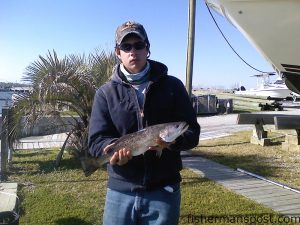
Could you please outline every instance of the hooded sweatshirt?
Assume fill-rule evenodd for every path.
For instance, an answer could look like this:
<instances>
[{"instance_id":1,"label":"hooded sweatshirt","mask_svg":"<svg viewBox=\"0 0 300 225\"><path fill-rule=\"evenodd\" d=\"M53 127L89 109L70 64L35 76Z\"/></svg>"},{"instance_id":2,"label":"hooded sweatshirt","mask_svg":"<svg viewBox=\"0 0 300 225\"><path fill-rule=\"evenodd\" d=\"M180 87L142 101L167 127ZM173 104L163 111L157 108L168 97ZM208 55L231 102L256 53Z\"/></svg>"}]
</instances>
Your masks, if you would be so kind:
<instances>
[{"instance_id":1,"label":"hooded sweatshirt","mask_svg":"<svg viewBox=\"0 0 300 225\"><path fill-rule=\"evenodd\" d=\"M104 148L118 138L126 134L138 131L148 126L163 123L179 121L184 121L189 124L189 128L183 135L176 139L176 143L171 145L171 149L166 149L162 151L161 157L157 157L155 151L148 151L141 155L135 156L124 165L120 166L107 164L108 174L108 188L119 191L151 190L178 183L181 181L180 171L182 166L180 151L190 149L198 145L200 131L200 127L197 121L197 117L185 88L180 80L167 74L168 69L164 64L155 61L149 60L150 65L148 83L144 93L144 98L143 105L140 106L135 89L127 80L125 76L120 69L120 65L116 66L113 72L111 80L106 83L98 89L95 95L93 105L89 126L89 150L91 155L97 157L101 156Z\"/></svg>"}]
</instances>

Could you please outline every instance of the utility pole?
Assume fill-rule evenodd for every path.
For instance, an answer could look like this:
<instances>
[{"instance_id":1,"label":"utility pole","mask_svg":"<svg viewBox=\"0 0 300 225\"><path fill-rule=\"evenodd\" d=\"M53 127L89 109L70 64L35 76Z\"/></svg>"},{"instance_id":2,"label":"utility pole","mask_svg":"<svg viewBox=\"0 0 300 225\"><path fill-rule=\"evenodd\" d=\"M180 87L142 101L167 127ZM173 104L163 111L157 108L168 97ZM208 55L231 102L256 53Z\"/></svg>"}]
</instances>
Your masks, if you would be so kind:
<instances>
[{"instance_id":1,"label":"utility pole","mask_svg":"<svg viewBox=\"0 0 300 225\"><path fill-rule=\"evenodd\" d=\"M186 89L188 93L188 94L191 98L192 92L192 82L193 68L194 48L195 27L195 16L196 0L189 0L189 18L188 37L188 44L187 55L186 74Z\"/></svg>"},{"instance_id":2,"label":"utility pole","mask_svg":"<svg viewBox=\"0 0 300 225\"><path fill-rule=\"evenodd\" d=\"M9 108L4 106L2 109L2 121L1 138L1 142L0 161L0 181L5 181L7 178L7 171L8 153L8 137L7 122L6 122L8 115Z\"/></svg>"}]
</instances>

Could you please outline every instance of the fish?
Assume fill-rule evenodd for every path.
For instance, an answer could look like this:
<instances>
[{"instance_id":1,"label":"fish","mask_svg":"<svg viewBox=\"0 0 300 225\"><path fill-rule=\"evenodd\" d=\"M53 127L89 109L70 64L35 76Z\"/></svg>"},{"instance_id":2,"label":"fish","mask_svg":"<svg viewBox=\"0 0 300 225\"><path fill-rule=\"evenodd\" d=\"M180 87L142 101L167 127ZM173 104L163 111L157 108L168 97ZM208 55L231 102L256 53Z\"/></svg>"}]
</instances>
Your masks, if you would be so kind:
<instances>
[{"instance_id":1,"label":"fish","mask_svg":"<svg viewBox=\"0 0 300 225\"><path fill-rule=\"evenodd\" d=\"M81 163L85 176L89 176L104 165L109 162L113 154L119 150L125 148L131 151L132 156L137 156L142 154L146 152L151 147L155 146L159 146L159 140L168 143L172 143L181 135L187 130L189 126L186 122L181 121L179 122L174 122L158 124L150 126L136 132L131 133L124 135L116 140L108 149L108 150L99 157L86 157L81 158ZM158 157L162 153L158 151Z\"/></svg>"}]
</instances>

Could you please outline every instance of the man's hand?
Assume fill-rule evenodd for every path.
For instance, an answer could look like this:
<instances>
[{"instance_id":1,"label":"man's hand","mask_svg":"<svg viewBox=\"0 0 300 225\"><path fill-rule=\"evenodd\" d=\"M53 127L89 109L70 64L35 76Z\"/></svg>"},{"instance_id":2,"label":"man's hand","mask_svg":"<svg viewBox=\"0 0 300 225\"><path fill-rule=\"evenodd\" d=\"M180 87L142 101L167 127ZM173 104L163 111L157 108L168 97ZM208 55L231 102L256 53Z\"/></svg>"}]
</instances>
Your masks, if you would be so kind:
<instances>
[{"instance_id":1,"label":"man's hand","mask_svg":"<svg viewBox=\"0 0 300 225\"><path fill-rule=\"evenodd\" d=\"M125 148L124 148L114 153L110 160L110 164L113 165L115 165L116 164L120 166L126 164L131 158L132 160L132 156L131 151Z\"/></svg>"},{"instance_id":2,"label":"man's hand","mask_svg":"<svg viewBox=\"0 0 300 225\"><path fill-rule=\"evenodd\" d=\"M120 166L126 164L132 157L131 151L127 149L123 148L118 151L116 151L113 155L110 160L110 164L112 165L116 165L116 164ZM108 154L110 147L114 145L114 143L112 143L108 145L104 148L104 154Z\"/></svg>"}]
</instances>

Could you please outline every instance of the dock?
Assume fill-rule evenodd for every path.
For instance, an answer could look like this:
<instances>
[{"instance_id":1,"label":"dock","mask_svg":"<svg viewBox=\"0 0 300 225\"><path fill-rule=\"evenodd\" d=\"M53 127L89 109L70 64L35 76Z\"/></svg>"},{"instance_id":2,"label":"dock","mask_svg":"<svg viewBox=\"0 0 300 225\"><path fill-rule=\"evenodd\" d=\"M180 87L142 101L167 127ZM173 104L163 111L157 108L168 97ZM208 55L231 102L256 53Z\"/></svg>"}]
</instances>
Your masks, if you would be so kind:
<instances>
[{"instance_id":1,"label":"dock","mask_svg":"<svg viewBox=\"0 0 300 225\"><path fill-rule=\"evenodd\" d=\"M201 176L210 179L232 191L254 201L274 210L275 211L283 215L291 217L300 217L300 193L290 190L284 188L235 170L226 166L220 164L204 158L203 157L186 154L184 154L182 158L184 167L188 168Z\"/></svg>"}]
</instances>

